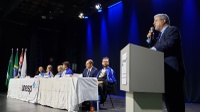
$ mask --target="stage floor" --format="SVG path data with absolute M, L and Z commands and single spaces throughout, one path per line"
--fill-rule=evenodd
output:
M 34 104 L 22 101 L 16 99 L 8 98 L 7 99 L 6 94 L 2 93 L 0 93 L 0 112 L 66 112 L 66 110 L 56 109 L 49 107 L 36 104 Z M 101 105 L 101 110 L 98 112 L 125 112 L 125 99 L 124 97 L 116 96 L 111 96 L 114 104 L 114 109 L 112 106 L 109 97 L 107 99 L 104 105 L 105 106 Z M 190 103 L 186 103 L 186 112 L 200 112 L 200 104 Z M 163 111 L 164 109 L 164 112 L 167 112 L 164 105 Z M 78 112 L 82 112 L 84 111 L 80 111 Z

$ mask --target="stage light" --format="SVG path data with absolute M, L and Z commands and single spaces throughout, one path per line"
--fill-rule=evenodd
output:
M 109 6 L 108 8 L 110 8 L 119 4 L 123 2 L 121 1 L 118 2 L 114 4 Z
M 79 16 L 80 19 L 83 19 L 84 18 L 84 14 L 82 13 L 80 13 Z
M 99 3 L 95 5 L 95 8 L 99 11 L 97 12 L 102 12 L 102 7 L 100 3 Z
M 102 8 L 100 3 L 99 3 L 95 5 L 95 7 L 97 10 L 101 10 Z

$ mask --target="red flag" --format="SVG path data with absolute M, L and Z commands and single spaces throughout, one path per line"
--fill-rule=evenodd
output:
M 24 55 L 23 51 L 23 47 L 22 49 L 19 61 L 19 66 L 18 77 L 22 76 L 21 75 L 21 70 L 23 62 L 23 55 L 24 57 L 23 53 Z

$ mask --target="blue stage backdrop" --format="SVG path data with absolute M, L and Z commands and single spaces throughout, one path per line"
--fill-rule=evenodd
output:
M 87 40 L 86 38 L 87 42 L 86 40 L 87 46 L 87 57 L 89 58 L 93 58 L 93 43 L 92 32 L 90 20 L 86 21 L 88 22 L 87 25 Z
M 198 22 L 200 19 L 200 12 L 199 5 L 200 3 L 198 3 L 194 0 L 184 0 L 182 4 L 183 6 L 183 8 L 181 13 L 182 15 L 180 21 L 181 19 L 181 29 L 183 48 L 184 59 L 186 70 L 186 78 L 185 82 L 186 86 L 186 96 L 187 102 L 200 102 L 200 80 L 199 82 L 200 76 L 200 46 L 199 44 L 200 36 L 198 33 L 200 30 L 200 22 Z

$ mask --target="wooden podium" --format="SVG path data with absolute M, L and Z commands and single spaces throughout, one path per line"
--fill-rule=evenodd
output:
M 150 49 L 131 44 L 129 44 L 123 48 L 120 53 L 120 90 L 126 91 L 126 112 L 163 112 L 162 93 L 164 93 L 164 53 L 156 51 L 150 50 Z

